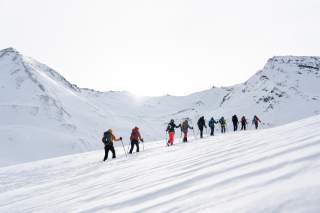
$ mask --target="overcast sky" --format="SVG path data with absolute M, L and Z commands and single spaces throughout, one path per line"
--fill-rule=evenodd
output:
M 275 55 L 320 55 L 320 0 L 182 0 L 15 0 L 0 0 L 0 48 L 14 47 L 21 52 L 52 67 L 72 82 L 79 86 L 103 91 L 112 90 L 126 90 L 139 95 L 161 95 L 166 94 L 183 95 L 217 86 L 227 86 L 243 82 L 264 66 L 267 59 Z

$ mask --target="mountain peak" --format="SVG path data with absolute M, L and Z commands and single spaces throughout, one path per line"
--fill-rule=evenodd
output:
M 16 49 L 12 47 L 10 47 L 0 50 L 0 57 L 4 56 L 6 54 L 21 55 Z
M 17 53 L 18 55 L 19 51 L 18 51 L 14 48 L 13 47 L 9 47 L 1 50 L 0 51 L 1 53 L 6 52 L 10 52 Z
M 289 70 L 296 70 L 291 68 L 296 67 L 300 69 L 306 69 L 304 68 L 315 70 L 319 70 L 320 68 L 320 57 L 312 56 L 293 56 L 290 55 L 286 56 L 275 56 L 269 59 L 265 65 L 264 70 L 284 70 L 282 69 Z
M 279 63 L 277 64 L 284 63 L 289 64 L 289 63 L 293 64 L 304 63 L 313 63 L 320 64 L 320 57 L 312 56 L 296 56 L 289 55 L 285 56 L 275 56 L 269 59 L 267 63 Z

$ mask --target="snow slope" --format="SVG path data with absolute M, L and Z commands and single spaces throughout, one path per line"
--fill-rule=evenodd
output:
M 102 151 L 97 151 L 51 159 L 8 167 L 0 168 L 0 212 L 153 212 L 294 212 L 320 212 L 320 116 L 315 116 L 304 120 L 273 128 L 255 131 L 239 132 L 194 140 L 186 144 L 179 143 L 171 147 L 164 147 L 164 141 L 146 144 L 146 150 L 138 154 L 125 158 L 122 149 L 117 149 L 118 158 L 107 162 L 100 162 L 103 155 Z
M 179 122 L 186 117 L 195 123 L 199 116 L 203 114 L 207 118 L 225 116 L 229 123 L 231 116 L 235 113 L 240 116 L 244 114 L 250 119 L 256 114 L 260 117 L 267 127 L 283 124 L 300 119 L 319 114 L 320 110 L 320 76 L 319 72 L 320 64 L 320 58 L 312 57 L 278 56 L 269 60 L 263 69 L 253 76 L 247 82 L 230 87 L 215 88 L 185 96 L 137 97 L 127 92 L 100 92 L 88 89 L 82 89 L 71 83 L 57 72 L 35 60 L 23 55 L 13 48 L 9 48 L 0 51 L 0 142 L 0 166 L 8 165 L 93 150 L 101 148 L 101 135 L 107 128 L 112 128 L 117 135 L 122 135 L 127 141 L 131 130 L 135 125 L 139 126 L 146 140 L 155 140 L 165 138 L 164 130 L 168 121 L 173 118 Z

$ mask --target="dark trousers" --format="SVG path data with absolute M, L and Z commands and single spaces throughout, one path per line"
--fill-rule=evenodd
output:
M 200 138 L 203 138 L 203 128 L 199 128 L 200 134 Z
M 136 147 L 136 151 L 139 152 L 139 142 L 135 140 L 132 140 L 131 143 L 131 147 L 129 152 L 131 155 L 135 145 Z
M 258 129 L 258 122 L 254 122 L 255 128 L 256 129 Z
M 106 145 L 104 149 L 105 149 L 105 153 L 104 160 L 105 162 L 108 158 L 108 154 L 110 150 L 112 153 L 112 158 L 116 158 L 115 150 L 113 145 Z
M 237 131 L 238 127 L 238 123 L 235 122 L 233 123 L 234 131 Z
M 221 126 L 221 133 L 225 133 L 226 131 L 226 127 L 225 126 Z
M 210 127 L 211 130 L 210 135 L 213 136 L 214 136 L 214 127 Z
M 188 142 L 187 136 L 188 134 L 188 132 L 183 132 L 183 142 Z
M 243 123 L 241 125 L 241 130 L 246 130 L 246 125 L 247 124 Z

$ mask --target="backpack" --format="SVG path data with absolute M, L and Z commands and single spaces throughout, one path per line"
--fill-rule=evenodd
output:
M 205 122 L 204 117 L 201 117 L 198 121 L 197 123 L 198 127 L 202 127 L 205 126 Z
M 133 129 L 130 137 L 130 140 L 134 140 L 139 141 L 140 135 L 139 130 L 137 129 Z
M 186 121 L 185 120 L 182 124 L 181 128 L 183 129 L 181 130 L 185 130 L 188 129 L 188 122 Z
M 106 132 L 104 132 L 104 137 L 103 135 L 102 142 L 106 145 L 110 145 L 112 142 L 112 134 L 108 131 Z
M 209 127 L 213 128 L 214 126 L 214 120 L 212 118 L 209 122 Z
M 219 123 L 222 125 L 220 126 L 225 126 L 226 124 L 226 120 L 223 118 L 222 117 L 219 121 Z

